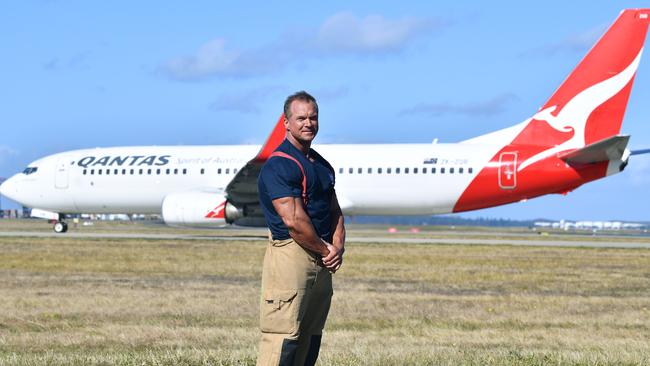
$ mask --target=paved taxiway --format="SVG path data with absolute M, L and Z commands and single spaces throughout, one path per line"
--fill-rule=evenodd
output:
M 612 248 L 639 248 L 650 249 L 650 239 L 641 241 L 625 241 L 618 237 L 614 237 L 609 240 L 604 240 L 601 236 L 600 240 L 591 240 L 584 235 L 578 240 L 566 240 L 556 237 L 536 237 L 530 240 L 509 237 L 494 239 L 458 237 L 433 238 L 399 237 L 386 236 L 381 237 L 348 236 L 346 241 L 352 243 L 394 243 L 417 244 L 448 244 L 471 245 L 503 245 L 526 246 L 573 247 Z M 72 232 L 61 234 L 50 232 L 11 231 L 9 232 L 0 232 L 0 237 L 46 237 L 59 238 L 63 237 L 74 238 L 81 238 L 136 239 L 163 240 L 204 240 L 231 241 L 235 240 L 244 241 L 266 241 L 266 235 L 231 236 L 184 234 L 158 234 L 136 233 L 86 233 Z

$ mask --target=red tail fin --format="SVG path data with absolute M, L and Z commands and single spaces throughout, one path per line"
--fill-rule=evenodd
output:
M 260 150 L 255 158 L 253 159 L 254 161 L 264 163 L 270 156 L 277 147 L 281 144 L 284 139 L 286 134 L 286 130 L 284 126 L 284 112 L 278 120 L 273 130 Z
M 606 176 L 610 171 L 608 160 L 619 164 L 627 142 L 627 137 L 610 138 L 619 132 L 635 74 L 639 63 L 650 18 L 650 9 L 630 9 L 624 11 L 540 110 L 526 123 L 479 137 L 474 141 L 499 140 L 505 145 L 500 148 L 465 190 L 454 207 L 454 212 L 483 208 L 530 198 L 550 193 L 568 192 L 585 183 Z
M 636 70 L 639 62 L 650 18 L 650 9 L 627 9 L 622 12 L 618 18 L 535 116 L 531 122 L 521 133 L 514 142 L 522 144 L 552 146 L 562 143 L 566 132 L 573 132 L 575 141 L 566 148 L 578 148 L 614 135 L 619 132 Z

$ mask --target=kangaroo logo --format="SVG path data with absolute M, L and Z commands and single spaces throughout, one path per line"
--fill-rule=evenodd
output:
M 205 217 L 206 218 L 225 218 L 224 211 L 227 201 L 224 201 L 219 205 L 209 212 Z
M 543 151 L 522 162 L 517 171 L 521 171 L 530 165 L 554 154 L 561 151 L 585 147 L 585 133 L 586 123 L 589 117 L 594 110 L 621 91 L 633 77 L 637 69 L 643 49 L 641 49 L 636 57 L 623 71 L 608 79 L 593 85 L 579 93 L 568 102 L 555 117 L 552 113 L 557 109 L 557 105 L 549 106 L 535 114 L 532 119 L 546 122 L 555 130 L 561 132 L 573 132 L 573 136 L 569 139 L 560 144 Z

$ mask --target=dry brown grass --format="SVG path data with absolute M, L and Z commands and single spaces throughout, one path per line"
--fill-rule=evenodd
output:
M 608 365 L 650 365 L 650 250 L 480 246 L 364 244 L 349 243 L 345 266 L 335 277 L 335 297 L 321 356 L 321 365 L 486 364 L 531 365 L 561 364 Z M 256 350 L 260 265 L 264 250 L 264 242 L 195 240 L 187 241 L 124 239 L 75 239 L 63 236 L 55 238 L 0 238 L 0 365 L 212 365 L 253 364 Z

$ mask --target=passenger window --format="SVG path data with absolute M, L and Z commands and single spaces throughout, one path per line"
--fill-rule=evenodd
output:
M 431 174 L 435 174 L 436 173 L 436 169 L 437 168 L 433 167 L 431 169 Z
M 107 169 L 106 171 L 106 175 L 110 175 L 110 169 Z
M 139 175 L 142 175 L 143 173 L 143 169 L 139 169 Z
M 83 170 L 83 175 L 86 175 L 87 173 L 86 169 Z
M 119 170 L 118 169 L 114 169 L 114 175 L 118 175 L 119 174 Z
M 148 175 L 151 175 L 152 171 L 152 169 L 148 169 L 147 172 Z
M 217 174 L 221 174 L 222 173 L 222 169 L 220 168 L 217 169 Z
M 205 169 L 203 168 L 201 168 L 200 173 L 201 174 L 203 175 L 205 171 Z
M 130 175 L 133 175 L 134 173 L 134 169 L 130 169 Z
M 230 170 L 231 169 L 227 168 L 225 170 L 225 174 L 229 174 Z
M 122 175 L 126 175 L 126 171 L 128 171 L 126 169 L 122 169 Z
M 417 174 L 418 172 L 418 168 L 414 168 L 413 171 L 414 174 Z
M 400 168 L 399 167 L 395 169 L 395 173 L 398 174 L 400 173 Z
M 452 166 L 449 170 L 449 173 L 452 174 L 454 173 L 454 169 Z
M 358 174 L 362 174 L 362 168 L 358 168 Z
M 409 173 L 409 168 L 405 168 L 404 173 L 407 174 Z
M 340 167 L 339 169 L 339 173 L 342 174 L 344 173 L 344 168 Z
M 472 174 L 473 172 L 473 168 L 469 167 L 471 168 L 468 168 L 468 173 Z
M 425 167 L 422 168 L 422 173 L 425 174 L 427 173 L 427 168 Z
M 166 170 L 166 174 L 169 175 L 170 174 L 170 170 L 168 167 Z
M 176 168 L 175 167 L 174 172 L 175 175 L 178 174 L 178 169 Z
M 234 174 L 236 174 L 238 170 L 236 167 L 233 171 Z
M 185 175 L 187 173 L 187 169 L 183 169 L 182 173 Z
M 377 169 L 377 173 L 380 174 L 382 174 L 382 168 L 381 167 Z
M 101 175 L 102 173 L 102 169 L 98 169 L 98 175 Z
M 440 174 L 444 174 L 445 173 L 445 169 L 443 166 L 440 170 Z
M 368 174 L 372 174 L 372 169 L 370 166 L 368 169 L 367 167 L 367 172 Z
M 353 168 L 349 168 L 349 170 L 348 170 L 351 175 L 353 172 Z
M 387 174 L 391 174 L 391 168 L 387 168 Z
M 161 169 L 157 169 L 156 172 L 157 175 L 160 175 L 161 171 Z
M 464 170 L 463 166 L 462 168 L 461 166 L 458 171 L 460 175 L 461 174 L 462 174 Z

